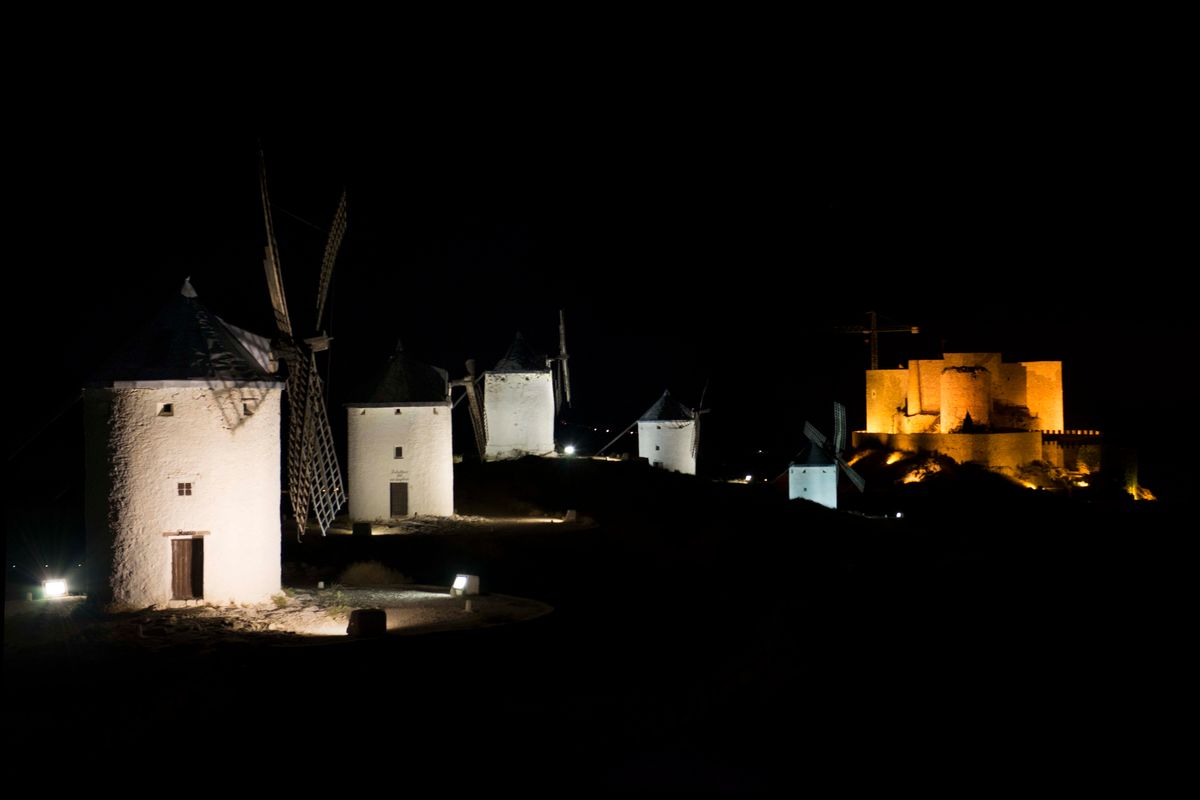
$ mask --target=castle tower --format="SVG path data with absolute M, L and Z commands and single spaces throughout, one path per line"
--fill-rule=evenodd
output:
M 485 460 L 517 458 L 527 455 L 545 455 L 555 451 L 554 431 L 555 403 L 551 370 L 546 359 L 533 353 L 519 332 L 505 356 L 484 376 L 484 410 L 487 434 Z
M 142 607 L 174 600 L 201 599 L 219 603 L 261 602 L 280 590 L 280 406 L 284 383 L 274 375 L 267 340 L 225 323 L 200 304 L 189 282 L 133 341 L 110 360 L 84 390 L 86 480 L 85 525 L 87 535 L 89 595 L 115 607 Z
M 810 444 L 805 454 L 790 465 L 788 469 L 788 481 L 789 499 L 806 499 L 832 509 L 837 509 L 837 464 L 818 448 Z
M 696 449 L 695 445 L 696 421 L 693 413 L 669 395 L 669 391 L 664 391 L 663 395 L 638 420 L 638 456 L 648 460 L 651 465 L 671 471 L 694 475 L 696 471 Z
M 367 394 L 364 402 L 347 403 L 348 433 L 349 512 L 353 520 L 381 520 L 418 514 L 441 516 L 454 515 L 451 405 L 447 372 L 408 357 L 399 346 Z

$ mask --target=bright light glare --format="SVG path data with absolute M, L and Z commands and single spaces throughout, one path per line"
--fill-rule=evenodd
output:
M 52 579 L 44 582 L 44 593 L 46 597 L 60 597 L 67 595 L 67 583 L 65 579 Z
M 478 576 L 472 575 L 460 574 L 456 576 L 450 592 L 451 596 L 456 597 L 467 595 L 479 595 L 479 580 Z
M 563 452 L 567 455 L 572 455 L 577 451 L 573 445 L 566 445 Z
M 752 475 L 748 474 L 745 476 L 745 480 L 748 482 L 752 480 Z

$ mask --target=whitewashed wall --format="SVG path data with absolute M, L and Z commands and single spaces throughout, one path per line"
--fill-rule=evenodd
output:
M 164 532 L 204 531 L 204 599 L 216 603 L 264 601 L 280 590 L 280 513 L 281 491 L 280 430 L 281 385 L 267 382 L 255 387 L 213 387 L 201 382 L 134 384 L 136 388 L 90 389 L 85 392 L 86 524 L 88 543 L 89 592 L 119 607 L 142 607 L 171 600 L 171 541 Z M 177 483 L 192 483 L 192 495 L 179 497 Z M 172 403 L 173 416 L 159 416 L 162 403 Z
M 638 423 L 638 456 L 648 459 L 652 465 L 658 464 L 663 469 L 694 475 L 696 471 L 696 459 L 692 453 L 694 429 L 695 422 L 691 420 L 685 421 L 650 421 Z
M 408 482 L 409 514 L 453 516 L 453 464 L 451 404 L 447 402 L 435 404 L 403 404 L 385 407 L 348 407 L 348 443 L 349 513 L 354 520 L 384 520 L 390 517 L 390 483 Z M 396 446 L 403 446 L 403 457 L 397 460 L 394 456 Z
M 554 452 L 554 396 L 550 372 L 527 372 L 523 373 L 486 373 L 484 383 L 484 407 L 487 431 L 486 458 L 490 460 L 520 457 L 529 454 L 541 455 Z
M 789 499 L 805 499 L 833 509 L 837 509 L 837 466 L 791 465 L 789 469 Z

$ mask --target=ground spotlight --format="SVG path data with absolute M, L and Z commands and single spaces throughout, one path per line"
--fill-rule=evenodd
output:
M 44 596 L 48 598 L 53 597 L 61 597 L 67 595 L 67 581 L 64 579 L 51 579 L 43 582 Z
M 474 595 L 479 595 L 479 580 L 478 576 L 472 575 L 458 574 L 453 582 L 450 594 L 454 597 Z

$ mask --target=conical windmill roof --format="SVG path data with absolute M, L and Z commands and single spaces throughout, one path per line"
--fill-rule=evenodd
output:
M 418 403 L 441 403 L 448 400 L 448 373 L 444 370 L 426 364 L 410 357 L 399 346 L 369 390 L 365 402 L 369 404 Z
M 663 395 L 640 417 L 638 421 L 688 421 L 694 418 L 692 412 L 669 395 L 669 391 L 664 391 Z
M 103 384 L 152 381 L 205 380 L 236 383 L 280 380 L 268 371 L 269 340 L 227 324 L 201 304 L 189 281 L 185 281 L 180 293 L 171 298 L 134 338 L 115 353 L 92 374 L 92 381 Z
M 828 467 L 835 466 L 835 461 L 822 449 L 810 442 L 800 454 L 792 461 L 791 466 L 817 466 Z
M 504 373 L 531 372 L 545 372 L 549 370 L 544 356 L 538 356 L 529 346 L 520 332 L 518 332 L 506 354 L 496 365 L 491 372 Z

